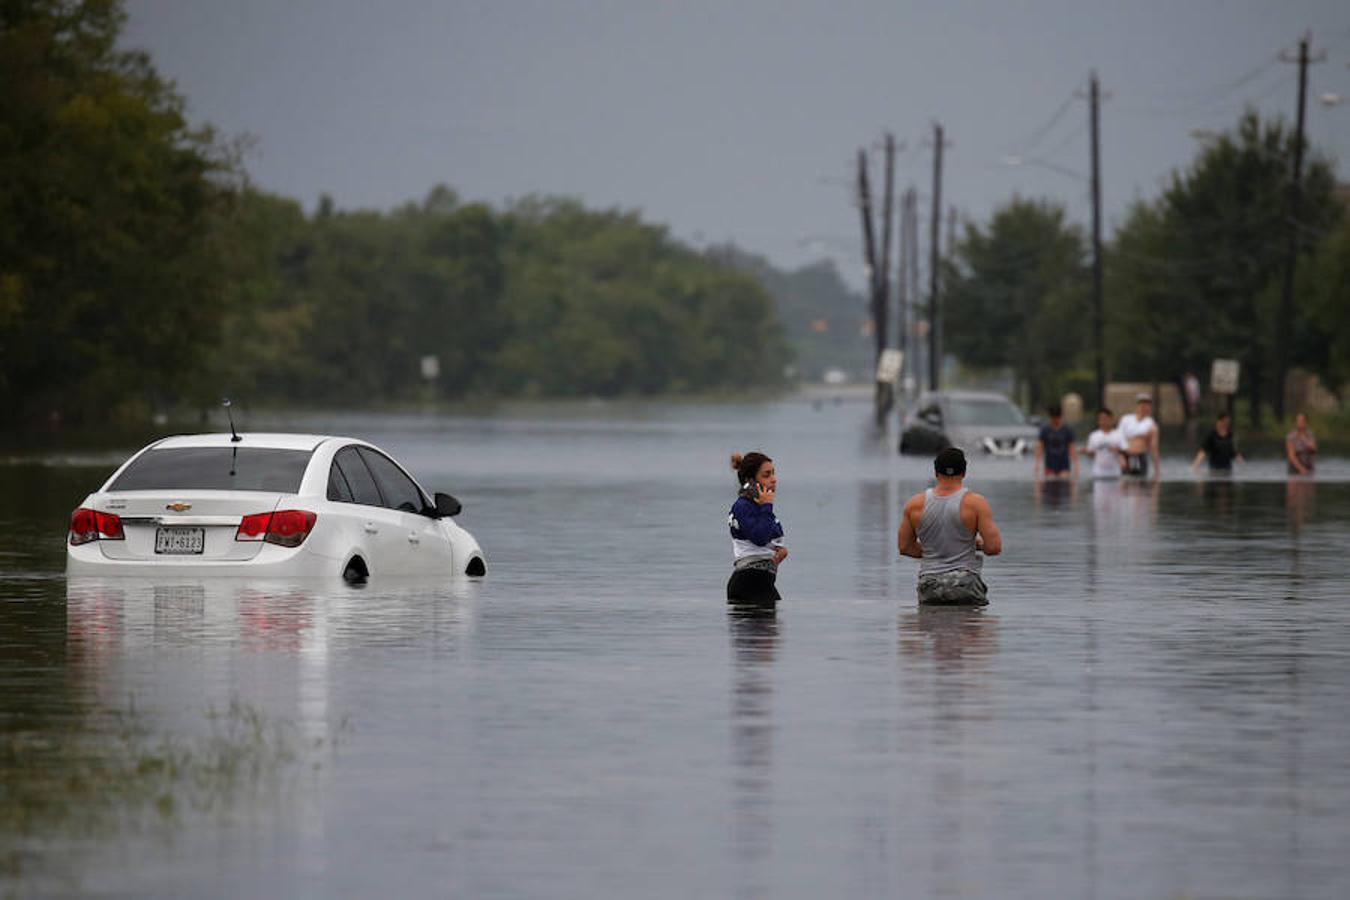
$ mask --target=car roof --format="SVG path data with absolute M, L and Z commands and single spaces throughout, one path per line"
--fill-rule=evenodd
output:
M 230 433 L 221 433 L 182 435 L 167 437 L 153 444 L 152 449 L 198 448 L 207 447 L 282 449 L 311 451 L 326 441 L 366 443 L 356 439 L 330 435 L 244 432 L 239 435 L 240 440 L 236 442 Z

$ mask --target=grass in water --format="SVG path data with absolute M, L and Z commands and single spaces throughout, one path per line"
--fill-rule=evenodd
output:
M 207 710 L 204 734 L 184 738 L 153 733 L 132 702 L 125 710 L 106 711 L 82 720 L 71 730 L 21 731 L 0 735 L 0 886 L 9 881 L 9 891 L 16 890 L 16 881 L 42 864 L 47 850 L 58 841 L 107 839 L 126 832 L 138 833 L 161 827 L 168 833 L 189 813 L 224 814 L 245 798 L 278 797 L 303 763 L 322 764 L 314 755 L 334 746 L 337 738 L 304 740 L 294 724 L 269 718 L 262 710 L 236 699 L 225 710 Z M 345 718 L 335 731 L 340 736 L 347 726 Z

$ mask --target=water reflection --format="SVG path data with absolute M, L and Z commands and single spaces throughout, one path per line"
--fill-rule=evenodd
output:
M 931 659 L 937 672 L 941 674 L 960 671 L 969 667 L 979 670 L 986 669 L 992 656 L 997 649 L 997 616 L 989 615 L 984 607 L 940 606 L 922 605 L 915 611 L 902 614 L 899 621 L 900 649 L 903 656 Z
M 772 702 L 773 680 L 772 666 L 779 652 L 780 624 L 775 609 L 728 606 L 727 619 L 731 639 L 733 673 L 731 719 L 733 774 L 734 789 L 731 842 L 738 864 L 738 897 L 759 897 L 768 895 L 767 875 L 773 840 L 772 764 L 774 733 Z
M 920 888 L 914 895 L 939 896 L 966 896 L 971 890 L 964 880 L 971 862 L 980 859 L 982 825 L 968 816 L 972 798 L 979 795 L 981 741 L 977 736 L 988 726 L 992 716 L 989 671 L 998 648 L 997 619 L 984 608 L 922 606 L 898 617 L 902 682 L 909 682 L 904 694 L 909 702 L 922 705 L 921 720 L 927 723 L 915 758 L 926 827 L 935 836 L 918 873 Z
M 1296 536 L 1301 533 L 1307 521 L 1315 512 L 1316 482 L 1308 478 L 1292 477 L 1286 481 L 1285 496 L 1286 514 L 1290 529 Z
M 895 531 L 899 523 L 898 513 L 893 513 L 892 500 L 893 486 L 889 481 L 880 479 L 865 479 L 858 482 L 857 524 L 858 534 L 869 537 L 856 543 L 855 588 L 857 595 L 887 597 L 892 595 L 895 549 Z
M 1231 476 L 1219 475 L 1212 475 L 1208 478 L 1197 481 L 1194 493 L 1199 500 L 1208 520 L 1226 520 L 1231 518 L 1234 511 L 1236 488 Z
M 205 653 L 228 653 L 239 647 L 255 652 L 294 657 L 329 652 L 331 644 L 376 644 L 455 641 L 470 632 L 475 622 L 471 600 L 476 583 L 415 579 L 391 581 L 356 589 L 336 579 L 292 580 L 217 579 L 70 578 L 66 585 L 66 637 L 71 656 L 87 665 L 98 665 L 107 652 L 132 653 L 157 645 L 193 647 Z
M 1033 495 L 1037 508 L 1062 509 L 1071 507 L 1076 504 L 1079 487 L 1076 479 L 1041 479 L 1033 482 Z

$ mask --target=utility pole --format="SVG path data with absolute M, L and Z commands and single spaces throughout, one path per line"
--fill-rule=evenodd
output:
M 876 360 L 879 364 L 882 351 L 887 348 L 889 332 L 888 322 L 890 297 L 890 261 L 893 215 L 894 185 L 894 169 L 896 148 L 894 136 L 888 132 L 884 141 L 885 167 L 884 194 L 882 202 L 882 233 L 878 275 L 875 281 L 873 296 L 873 319 L 875 324 Z M 877 381 L 874 406 L 875 421 L 878 428 L 884 428 L 886 416 L 894 402 L 894 385 L 890 382 Z
M 910 301 L 909 320 L 910 341 L 914 362 L 909 368 L 915 374 L 914 383 L 917 388 L 922 386 L 922 369 L 919 364 L 921 355 L 921 347 L 915 326 L 918 316 L 917 311 L 921 294 L 920 249 L 918 191 L 911 186 L 909 193 L 910 232 L 909 236 L 910 280 L 909 295 Z
M 865 260 L 869 275 L 870 312 L 875 347 L 874 368 L 879 364 L 882 353 L 887 347 L 888 335 L 890 246 L 892 233 L 895 143 L 892 135 L 888 133 L 885 139 L 885 191 L 882 201 L 883 220 L 880 253 L 877 246 L 870 189 L 866 151 L 860 148 L 858 152 L 858 199 L 862 221 Z M 884 427 L 886 414 L 893 404 L 893 388 L 889 383 L 876 380 L 874 395 L 875 420 L 878 427 Z
M 928 354 L 929 353 L 929 389 L 936 392 L 940 386 L 941 354 L 941 315 L 939 291 L 941 204 L 942 161 L 944 146 L 944 133 L 941 124 L 934 122 L 934 151 L 933 194 L 931 200 L 931 226 Z
M 1104 354 L 1103 301 L 1103 272 L 1101 226 L 1100 129 L 1099 118 L 1100 100 L 1099 83 L 1094 70 L 1090 77 L 1090 125 L 1093 265 L 1093 307 L 1092 322 L 1096 377 L 1096 406 L 1101 409 L 1105 404 L 1105 388 L 1106 380 Z
M 911 189 L 907 189 L 901 196 L 900 202 L 897 259 L 897 313 L 896 344 L 903 354 L 904 370 L 908 370 L 913 363 L 908 344 L 909 335 L 908 320 L 910 265 L 909 246 L 911 224 L 910 217 Z
M 1315 60 L 1310 58 L 1309 47 L 1311 36 L 1306 33 L 1299 43 L 1297 58 L 1282 52 L 1281 59 L 1287 62 L 1297 62 L 1299 68 L 1298 91 L 1292 179 L 1289 191 L 1289 208 L 1285 268 L 1281 299 L 1276 327 L 1276 353 L 1274 411 L 1277 420 L 1283 420 L 1285 413 L 1285 382 L 1289 368 L 1294 305 L 1293 294 L 1299 245 L 1306 100 L 1308 63 L 1325 59 L 1325 53 L 1320 51 Z

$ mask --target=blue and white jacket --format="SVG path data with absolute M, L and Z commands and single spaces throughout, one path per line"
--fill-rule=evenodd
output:
M 759 504 L 745 497 L 738 497 L 732 507 L 728 516 L 735 568 L 760 567 L 767 560 L 771 565 L 776 547 L 785 546 L 783 527 L 776 517 L 771 503 Z

